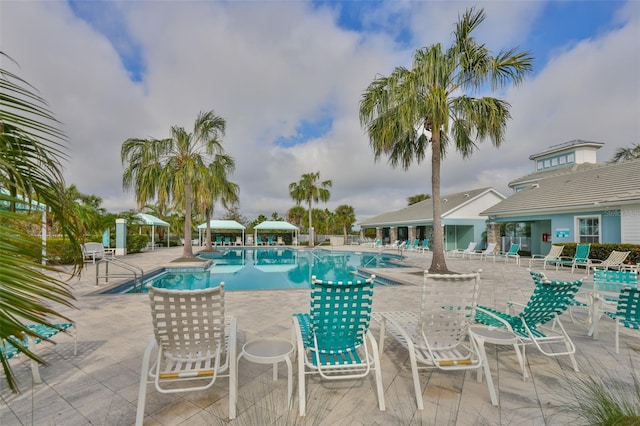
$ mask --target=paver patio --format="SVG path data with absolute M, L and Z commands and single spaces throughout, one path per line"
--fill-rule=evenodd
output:
M 417 411 L 407 352 L 388 338 L 381 361 L 387 412 L 378 411 L 373 376 L 355 381 L 321 382 L 314 378 L 307 379 L 307 418 L 298 417 L 295 379 L 293 407 L 286 409 L 285 365 L 280 363 L 280 380 L 272 382 L 271 367 L 240 360 L 238 418 L 230 422 L 228 418 L 228 381 L 224 377 L 208 391 L 163 395 L 150 389 L 147 399 L 145 425 L 264 425 L 268 424 L 351 425 L 403 425 L 407 424 L 456 425 L 568 424 L 572 421 L 558 410 L 570 381 L 587 374 L 614 377 L 631 384 L 640 364 L 640 333 L 625 329 L 621 331 L 620 355 L 615 354 L 613 321 L 602 320 L 599 341 L 587 337 L 586 312 L 576 310 L 576 325 L 565 314 L 562 321 L 577 347 L 577 358 L 582 373 L 574 372 L 567 357 L 548 358 L 531 347 L 527 348 L 527 367 L 531 377 L 523 382 L 512 347 L 486 346 L 499 402 L 498 408 L 491 405 L 486 384 L 477 382 L 475 372 L 426 372 L 421 374 L 425 410 Z M 78 310 L 63 310 L 78 323 L 78 354 L 74 357 L 72 339 L 56 335 L 57 345 L 41 344 L 38 349 L 49 365 L 41 368 L 42 384 L 32 385 L 29 366 L 24 357 L 12 363 L 21 385 L 22 394 L 11 394 L 3 380 L 0 386 L 0 425 L 129 425 L 134 424 L 142 355 L 153 332 L 147 294 L 115 295 L 94 295 L 95 265 L 86 265 L 81 277 L 72 281 Z M 275 290 L 226 292 L 226 310 L 238 317 L 239 345 L 255 337 L 269 336 L 291 337 L 291 313 L 308 311 L 309 290 Z M 465 272 L 483 269 L 479 304 L 504 308 L 507 300 L 525 302 L 534 288 L 526 267 L 504 262 L 486 262 L 457 258 L 446 261 L 452 271 Z M 395 277 L 403 286 L 377 286 L 374 292 L 374 311 L 419 309 L 421 271 L 430 265 L 431 253 L 405 253 L 408 269 L 385 270 L 383 275 Z M 147 272 L 180 256 L 182 247 L 124 256 L 122 260 L 141 267 Z M 549 277 L 563 280 L 581 278 L 583 273 L 546 271 Z M 344 246 L 335 250 L 367 250 L 356 246 Z M 372 323 L 374 335 L 378 336 L 377 324 Z

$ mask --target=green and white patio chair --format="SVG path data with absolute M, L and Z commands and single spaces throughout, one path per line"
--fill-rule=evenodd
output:
M 575 253 L 573 258 L 566 257 L 562 256 L 557 260 L 549 263 L 555 264 L 556 268 L 556 272 L 560 266 L 571 266 L 571 272 L 573 273 L 575 269 L 579 266 L 584 266 L 588 274 L 589 257 L 590 249 L 591 244 L 587 243 L 578 243 L 576 247 Z
M 430 251 L 429 244 L 429 239 L 427 238 L 425 238 L 419 248 L 423 253 L 429 251 Z
M 229 418 L 233 419 L 236 415 L 237 378 L 236 373 L 236 318 L 232 316 L 225 316 L 224 291 L 224 282 L 220 286 L 201 290 L 171 290 L 156 288 L 148 285 L 154 334 L 144 353 L 142 365 L 137 407 L 136 426 L 143 425 L 146 396 L 148 384 L 153 384 L 158 392 L 165 394 L 203 390 L 210 388 L 221 377 L 229 377 Z M 184 382 L 182 387 L 173 386 L 173 382 Z M 153 353 L 157 354 L 152 362 Z
M 457 371 L 484 368 L 492 405 L 498 406 L 497 399 L 487 361 L 477 346 L 476 340 L 470 337 L 469 328 L 474 318 L 480 283 L 480 273 L 462 274 L 430 274 L 425 270 L 423 281 L 421 303 L 419 312 L 408 311 L 382 312 L 373 313 L 373 318 L 380 323 L 380 339 L 379 348 L 381 355 L 384 349 L 384 341 L 387 332 L 408 350 L 418 410 L 424 409 L 422 390 L 419 377 L 419 370 L 436 369 L 443 371 Z
M 623 288 L 638 288 L 638 274 L 634 271 L 621 271 L 601 269 L 595 269 L 593 275 L 593 290 L 591 294 L 592 299 L 593 324 L 588 334 L 598 339 L 598 331 L 600 317 L 603 313 L 607 315 L 616 314 L 620 295 Z
M 340 282 L 324 281 L 312 277 L 310 312 L 296 314 L 292 316 L 294 341 L 297 347 L 298 367 L 299 412 L 302 417 L 306 414 L 305 384 L 307 375 L 317 374 L 324 380 L 341 380 L 362 378 L 373 372 L 375 377 L 379 407 L 381 411 L 385 411 L 385 406 L 379 357 L 377 343 L 369 330 L 373 293 L 373 282 L 376 276 L 372 275 L 366 280 Z
M 520 263 L 520 256 L 518 253 L 520 249 L 520 244 L 513 243 L 507 252 L 497 253 L 487 253 L 484 257 L 485 261 L 489 258 L 493 258 L 494 263 L 497 258 L 504 258 L 506 264 L 510 257 L 516 259 L 516 264 L 519 265 Z
M 492 308 L 478 305 L 475 318 L 476 322 L 495 327 L 503 327 L 515 333 L 522 347 L 523 369 L 523 378 L 527 378 L 526 369 L 526 362 L 525 345 L 532 344 L 546 356 L 569 356 L 574 370 L 578 373 L 578 366 L 574 356 L 575 346 L 560 321 L 559 316 L 568 309 L 577 292 L 582 284 L 582 280 L 565 282 L 540 280 L 533 275 L 535 288 L 526 305 L 513 302 L 507 302 L 506 311 L 502 311 Z M 511 313 L 513 308 L 520 309 L 518 313 Z M 564 348 L 557 349 L 558 344 Z
M 22 339 L 12 335 L 4 339 L 0 340 L 0 351 L 3 355 L 5 360 L 8 360 L 17 357 L 21 354 L 30 354 L 38 359 L 31 358 L 30 363 L 33 378 L 33 382 L 37 384 L 42 383 L 39 368 L 39 362 L 42 362 L 38 356 L 37 345 L 44 341 L 51 342 L 51 338 L 60 333 L 64 333 L 69 335 L 73 338 L 74 348 L 74 355 L 77 355 L 77 333 L 75 323 L 70 322 L 66 323 L 56 323 L 48 325 L 42 324 L 27 324 Z
M 612 319 L 616 323 L 615 332 L 615 341 L 616 353 L 619 354 L 619 335 L 621 326 L 632 329 L 639 330 L 640 328 L 640 289 L 628 286 L 624 286 L 621 290 L 617 302 L 617 307 L 615 312 L 604 312 L 607 317 Z

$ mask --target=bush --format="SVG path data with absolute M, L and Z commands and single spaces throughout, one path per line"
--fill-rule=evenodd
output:
M 48 263 L 54 265 L 71 264 L 75 262 L 82 262 L 82 253 L 79 247 L 73 246 L 68 239 L 64 238 L 53 237 L 51 238 L 47 238 L 47 251 Z
M 149 236 L 145 235 L 135 234 L 128 234 L 127 237 L 127 253 L 138 253 L 142 251 L 142 249 L 146 247 L 150 240 Z

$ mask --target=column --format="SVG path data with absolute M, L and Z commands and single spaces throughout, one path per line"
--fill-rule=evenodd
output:
M 127 219 L 116 219 L 116 247 L 115 252 L 116 256 L 126 255 L 127 253 L 126 245 L 127 225 Z

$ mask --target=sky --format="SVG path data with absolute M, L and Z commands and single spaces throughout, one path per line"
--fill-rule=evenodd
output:
M 3 59 L 2 67 L 15 72 L 35 86 L 48 103 L 70 141 L 63 171 L 67 185 L 75 184 L 80 192 L 102 197 L 104 209 L 115 213 L 136 208 L 134 193 L 122 188 L 121 144 L 129 138 L 167 138 L 174 124 L 191 131 L 198 112 L 212 110 L 227 123 L 223 146 L 236 162 L 236 172 L 229 178 L 240 186 L 240 213 L 250 220 L 276 212 L 283 217 L 294 204 L 287 189 L 305 173 L 320 172 L 320 179 L 333 181 L 330 201 L 313 206 L 333 210 L 344 203 L 353 207 L 358 220 L 405 207 L 409 196 L 431 193 L 431 158 L 406 170 L 392 167 L 384 157 L 377 162 L 359 119 L 359 103 L 364 90 L 379 75 L 387 76 L 398 66 L 410 67 L 415 49 L 439 43 L 448 48 L 457 18 L 469 7 L 483 8 L 487 17 L 474 35 L 494 53 L 511 48 L 530 51 L 535 58 L 533 72 L 521 85 L 486 94 L 501 98 L 511 105 L 505 140 L 499 148 L 484 140 L 470 159 L 450 150 L 442 163 L 441 188 L 442 195 L 489 186 L 509 196 L 508 182 L 535 170 L 530 155 L 576 138 L 605 144 L 598 152 L 598 161 L 608 161 L 618 149 L 640 143 L 640 1 L 632 1 L 334 1 L 76 1 L 0 1 L 0 49 L 18 63 L 19 67 Z M 214 216 L 219 219 L 226 211 L 216 204 Z

